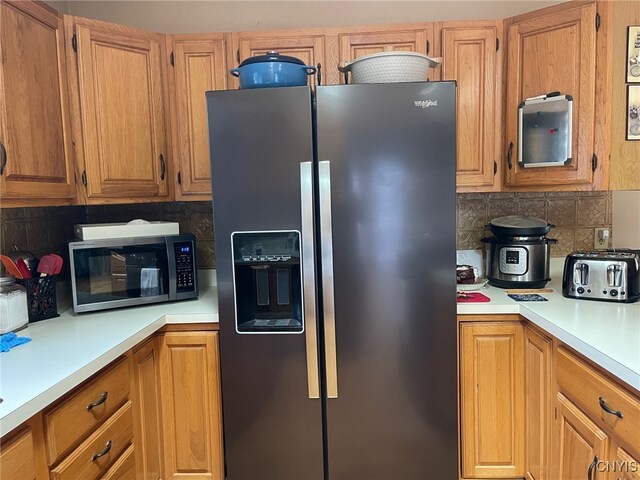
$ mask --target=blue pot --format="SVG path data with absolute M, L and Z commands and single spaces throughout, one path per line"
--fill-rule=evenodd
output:
M 242 62 L 238 68 L 230 70 L 231 75 L 239 78 L 241 89 L 277 87 L 303 86 L 307 84 L 308 76 L 316 73 L 316 68 L 312 66 L 307 66 L 299 59 L 292 57 L 278 54 L 278 52 L 269 51 L 267 54 L 249 58 Z

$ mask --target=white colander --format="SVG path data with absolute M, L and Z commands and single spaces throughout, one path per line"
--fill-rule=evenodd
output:
M 424 81 L 428 80 L 428 69 L 440 65 L 437 60 L 420 53 L 410 52 L 382 52 L 361 57 L 351 62 L 346 63 L 338 68 L 342 72 L 351 72 L 351 83 L 383 83 L 406 82 Z

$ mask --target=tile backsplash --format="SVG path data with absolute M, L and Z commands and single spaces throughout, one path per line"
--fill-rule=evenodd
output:
M 519 192 L 517 193 L 499 193 L 457 194 L 457 249 L 483 249 L 480 239 L 491 234 L 483 227 L 493 218 L 514 214 L 535 216 L 544 219 L 555 226 L 546 237 L 558 239 L 558 244 L 552 245 L 551 256 L 565 256 L 575 250 L 593 248 L 594 227 L 612 228 L 612 192 Z
M 180 232 L 195 233 L 198 244 L 197 258 L 199 268 L 215 268 L 215 249 L 213 231 L 212 202 L 171 202 L 169 203 L 134 204 L 99 206 L 39 207 L 27 208 L 0 208 L 0 252 L 5 253 L 9 252 L 14 244 L 24 250 L 28 250 L 39 257 L 47 253 L 58 253 L 66 261 L 62 273 L 65 278 L 69 278 L 67 242 L 74 238 L 73 225 L 80 223 L 100 223 L 123 222 L 138 218 L 180 222 Z
M 214 268 L 216 264 L 212 208 L 211 202 L 180 202 L 94 206 L 83 206 L 0 209 L 1 236 L 0 241 L 1 253 L 9 252 L 13 243 L 39 256 L 51 252 L 61 254 L 68 266 L 67 242 L 73 238 L 73 225 L 79 223 L 98 223 L 121 222 L 135 219 L 175 221 L 180 223 L 180 231 L 194 233 L 198 241 L 198 266 L 204 268 Z M 480 239 L 489 233 L 483 228 L 491 219 L 501 216 L 515 214 L 533 215 L 545 219 L 556 226 L 548 236 L 557 239 L 558 243 L 552 247 L 552 256 L 564 256 L 574 250 L 592 248 L 594 227 L 612 227 L 612 197 L 611 192 L 530 192 L 524 193 L 485 193 L 457 195 L 457 249 L 483 249 Z M 62 272 L 68 277 L 68 267 Z

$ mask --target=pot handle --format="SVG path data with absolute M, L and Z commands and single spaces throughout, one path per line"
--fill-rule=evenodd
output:
M 230 74 L 235 77 L 239 77 L 240 73 L 240 69 L 238 68 L 234 68 L 229 71 Z
M 317 72 L 317 68 L 313 66 L 302 66 L 303 69 L 307 75 L 312 75 L 316 73 Z

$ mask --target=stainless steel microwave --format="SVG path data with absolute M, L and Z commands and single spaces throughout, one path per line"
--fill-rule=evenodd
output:
M 194 234 L 75 241 L 69 243 L 69 250 L 74 312 L 84 312 L 196 298 L 198 294 L 198 288 L 196 266 L 196 240 Z

